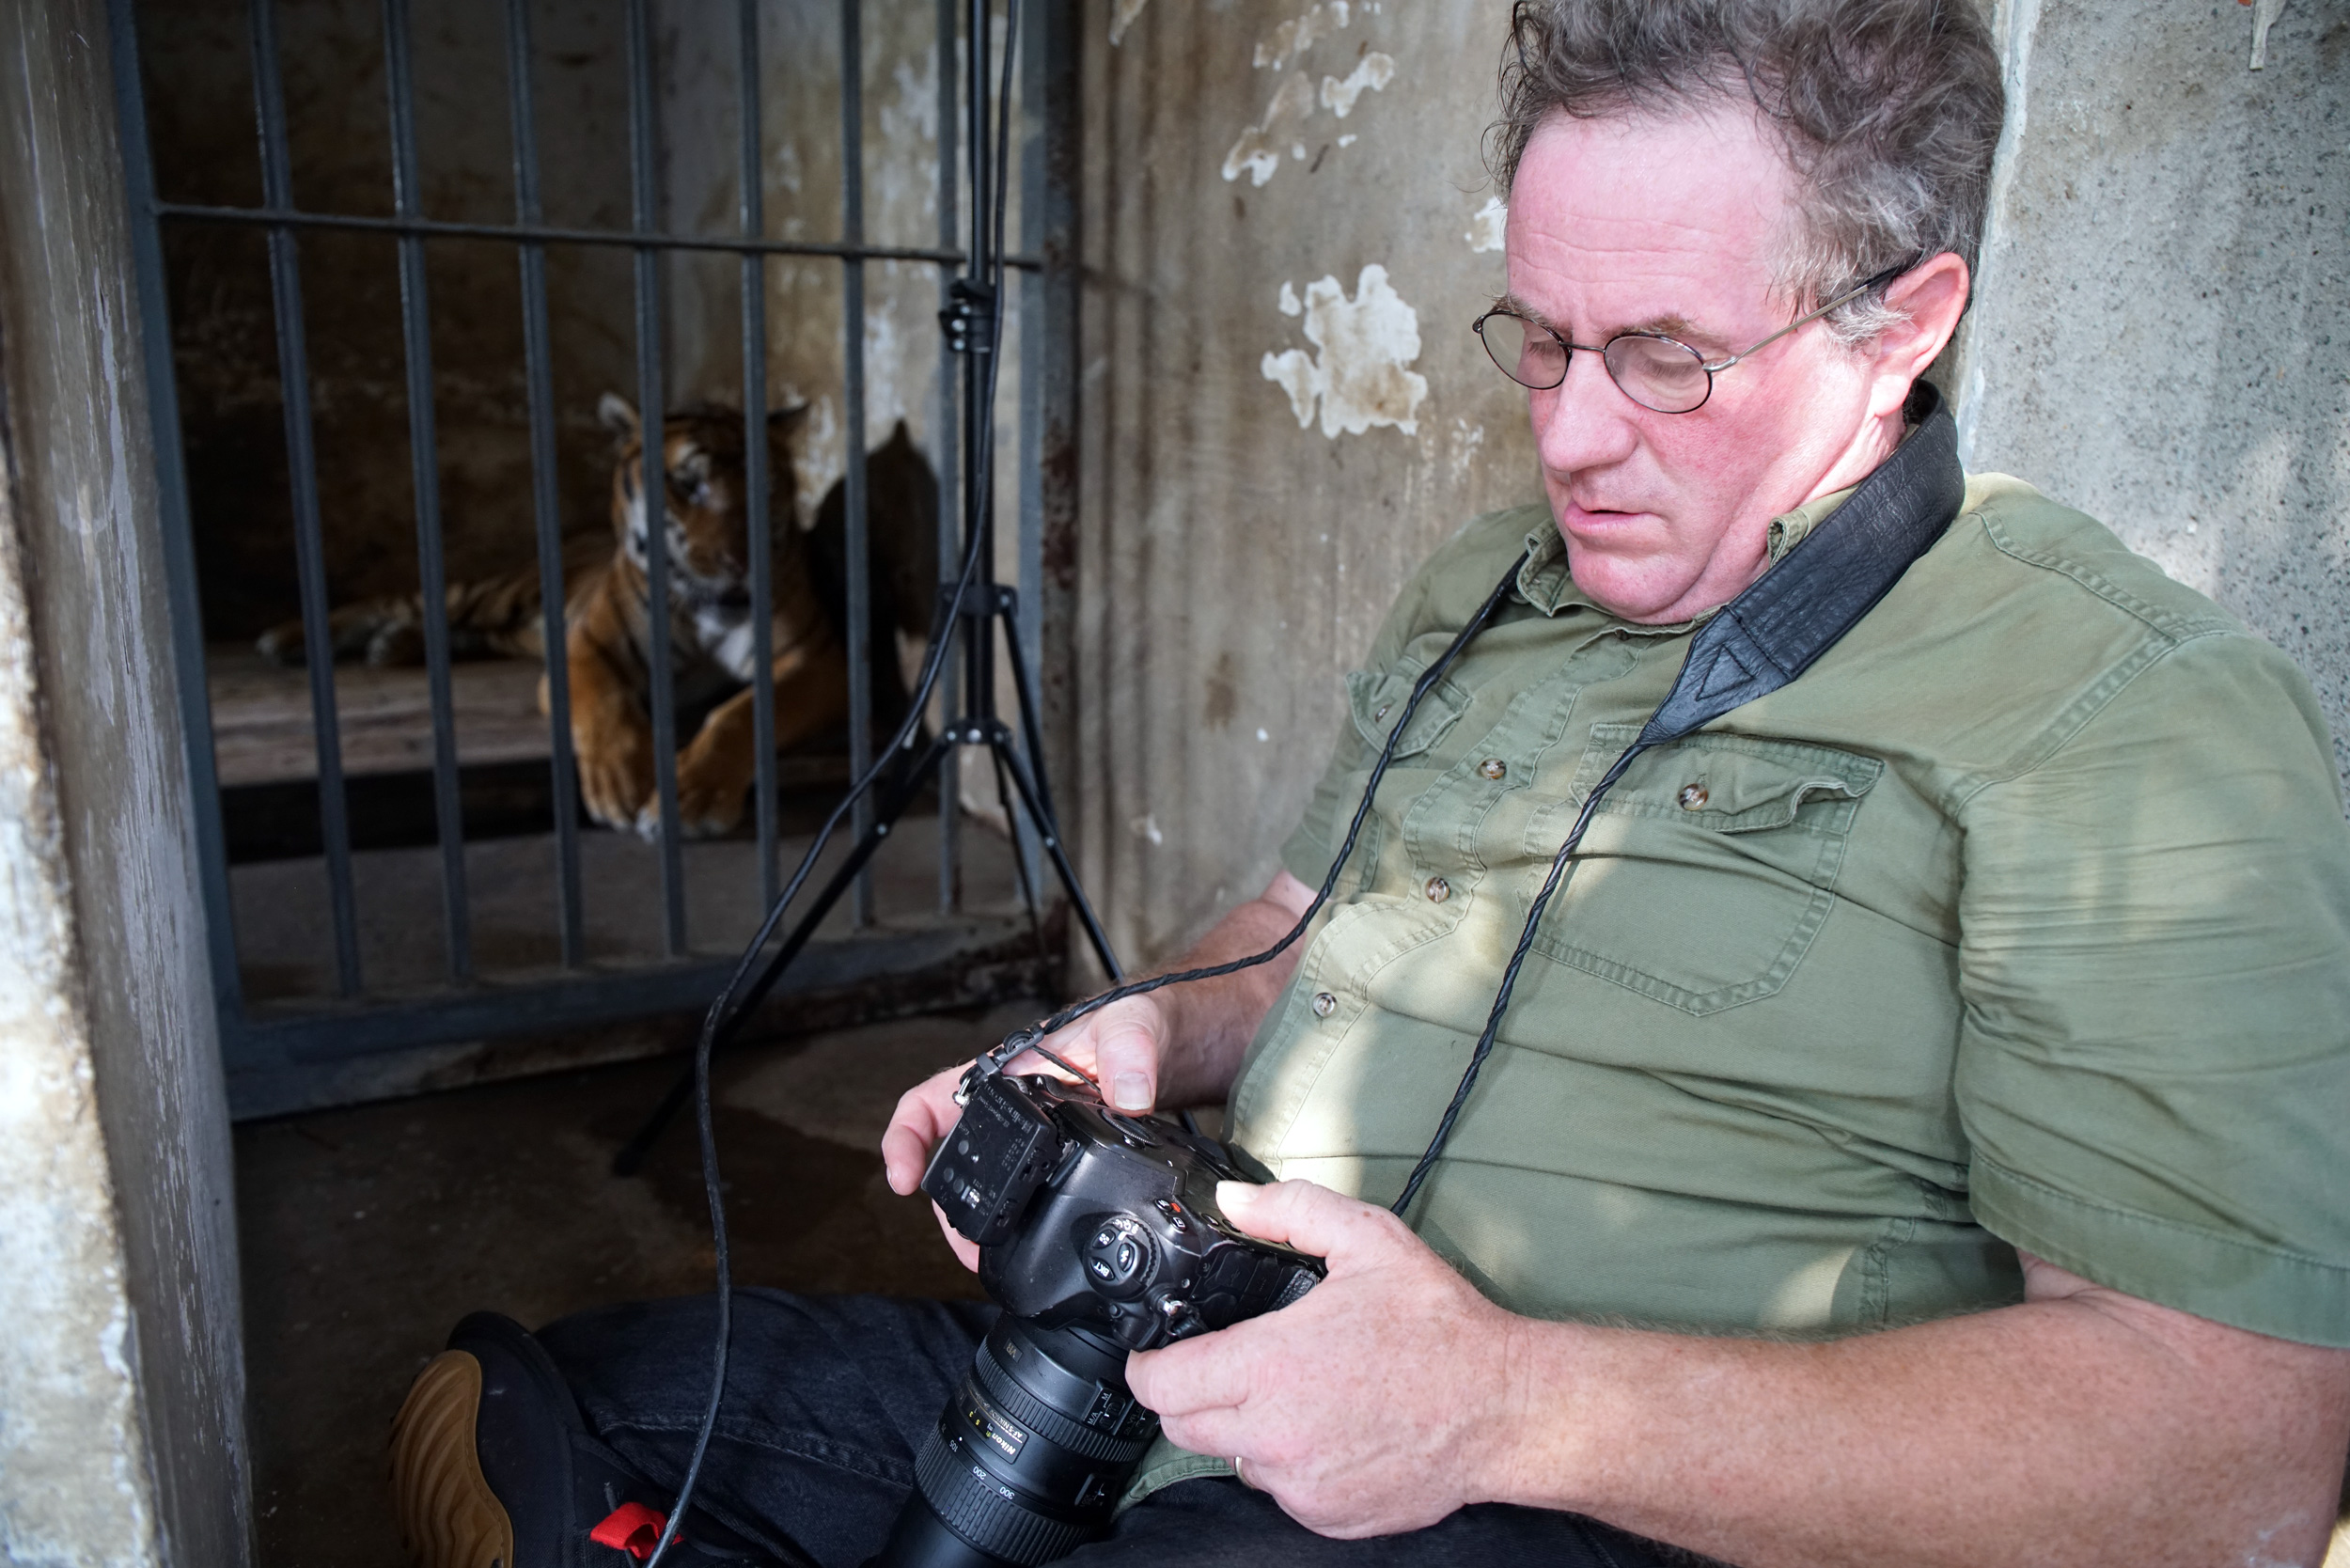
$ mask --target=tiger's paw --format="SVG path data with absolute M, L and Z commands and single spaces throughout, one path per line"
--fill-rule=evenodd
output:
M 640 812 L 655 795 L 650 736 L 624 729 L 612 733 L 574 737 L 581 798 L 591 819 L 604 826 L 624 831 L 640 830 Z
M 746 797 L 756 774 L 755 760 L 746 750 L 705 730 L 679 757 L 677 781 L 680 821 L 684 838 L 720 837 L 732 831 L 742 819 Z M 638 830 L 651 837 L 659 831 L 657 802 L 640 809 Z

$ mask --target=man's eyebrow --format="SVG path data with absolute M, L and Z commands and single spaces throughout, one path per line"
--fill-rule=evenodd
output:
M 1678 313 L 1671 312 L 1609 329 L 1596 340 L 1600 345 L 1616 336 L 1627 333 L 1657 334 L 1698 346 L 1726 347 L 1727 340 Z M 1493 308 L 1512 314 L 1555 332 L 1564 339 L 1570 337 L 1569 331 L 1533 306 L 1507 292 L 1496 298 Z

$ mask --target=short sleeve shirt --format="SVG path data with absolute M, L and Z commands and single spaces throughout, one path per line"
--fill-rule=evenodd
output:
M 1960 517 L 1869 616 L 1796 682 L 1637 760 L 1605 800 L 1543 923 L 1496 1048 L 1411 1218 L 1491 1298 L 1515 1310 L 1713 1330 L 1850 1331 L 2017 1300 L 2017 1247 L 2139 1297 L 2289 1340 L 2350 1346 L 2350 843 L 2326 732 L 2306 682 L 2286 658 L 2084 517 L 2002 476 L 1972 477 Z M 1284 862 L 1308 886 L 1322 883 L 1410 687 L 1506 574 L 1505 604 L 1414 715 L 1293 978 L 1249 1050 L 1228 1106 L 1232 1138 L 1271 1168 L 1384 1203 L 1395 1198 L 1454 1089 L 1534 895 L 1583 800 L 1675 681 L 1692 627 L 1628 624 L 1578 595 L 1549 513 L 1539 506 L 1474 520 L 1406 587 L 1348 691 L 1348 721 Z M 1836 520 L 1819 505 L 1780 531 L 1783 548 Z

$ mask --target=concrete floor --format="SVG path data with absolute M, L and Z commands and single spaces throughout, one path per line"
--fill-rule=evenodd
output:
M 257 1511 L 262 1568 L 401 1568 L 405 1561 L 384 1495 L 384 1437 L 407 1384 L 465 1311 L 494 1308 L 532 1326 L 593 1304 L 707 1290 L 711 1250 L 693 1136 L 681 1119 L 636 1178 L 613 1178 L 607 1160 L 679 1066 L 663 1058 L 240 1126 L 236 1137 Z M 739 1282 L 807 1290 L 967 1296 L 977 1290 L 945 1247 L 925 1203 L 891 1195 L 881 1177 L 877 1139 L 901 1090 L 1029 1020 L 1041 1009 L 1014 1003 L 978 1016 L 919 1018 L 747 1049 L 720 1069 L 717 1122 Z

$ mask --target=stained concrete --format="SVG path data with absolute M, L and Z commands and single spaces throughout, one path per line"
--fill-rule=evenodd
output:
M 2086 8 L 2009 0 L 2001 10 L 2012 104 L 1960 405 L 1973 467 L 2010 471 L 2093 513 L 2176 578 L 2206 592 L 2295 658 L 2317 686 L 2346 781 L 2350 775 L 2350 16 L 2338 5 L 2289 3 L 2268 31 L 2264 68 L 2249 69 L 2257 9 L 2222 0 L 2186 6 L 2139 0 Z
M 670 1058 L 240 1126 L 237 1152 L 246 1309 L 252 1342 L 252 1435 L 261 1563 L 276 1568 L 405 1568 L 384 1488 L 384 1435 L 406 1385 L 465 1311 L 493 1308 L 533 1326 L 590 1305 L 707 1290 L 713 1259 L 694 1141 L 685 1123 L 675 1124 L 638 1177 L 613 1178 L 606 1162 L 678 1067 Z M 1033 1018 L 1036 1004 L 1009 1004 L 981 1016 L 933 1016 L 747 1050 L 719 1069 L 717 1128 L 738 1282 L 788 1289 L 970 1296 L 975 1287 L 946 1248 L 925 1204 L 888 1193 L 877 1159 L 878 1137 L 901 1090 Z
M 227 1118 L 192 854 L 184 752 L 164 630 L 166 584 L 103 7 L 92 0 L 0 8 L 0 1225 L 9 1261 L 0 1281 L 0 1559 L 46 1564 L 237 1564 L 248 1547 L 241 1353 Z

